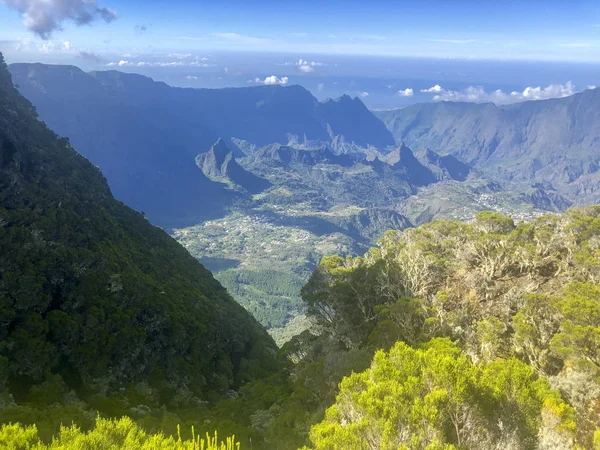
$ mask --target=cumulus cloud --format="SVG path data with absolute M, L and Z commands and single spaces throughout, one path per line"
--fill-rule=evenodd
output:
M 117 18 L 117 14 L 113 9 L 99 7 L 96 0 L 0 0 L 9 7 L 21 13 L 24 25 L 31 31 L 45 40 L 49 38 L 54 31 L 62 29 L 62 23 L 66 21 L 71 21 L 78 25 L 84 25 L 92 23 L 95 19 L 100 19 L 106 22 L 111 22 Z
M 295 62 L 286 62 L 281 65 L 288 66 L 296 66 L 298 70 L 302 72 L 307 73 L 315 72 L 315 68 L 319 66 L 325 65 L 321 62 L 305 60 L 301 58 Z
M 370 95 L 369 92 L 364 91 L 366 92 L 361 92 L 358 94 L 361 98 L 365 98 L 369 96 Z
M 436 84 L 436 85 L 431 87 L 427 89 L 421 89 L 420 92 L 423 93 L 438 93 L 442 91 L 443 89 L 441 86 Z
M 324 65 L 324 63 L 315 61 L 309 61 L 301 58 L 297 61 L 291 62 L 280 63 L 277 65 L 288 66 L 295 66 L 300 72 L 309 73 L 315 72 L 315 68 Z
M 189 53 L 170 53 L 166 56 L 173 58 L 180 59 L 187 59 L 192 57 L 193 55 Z
M 257 83 L 267 85 L 287 85 L 289 80 L 288 77 L 282 77 L 280 78 L 274 75 L 270 75 L 272 76 L 267 77 L 263 80 L 256 78 L 255 81 Z
M 298 66 L 298 70 L 305 73 L 310 73 L 315 71 L 314 67 L 308 66 L 309 65 Z
M 407 88 L 403 90 L 400 90 L 396 93 L 400 96 L 405 97 L 412 97 L 414 94 L 414 92 L 412 88 Z
M 420 92 L 431 92 L 436 94 L 433 98 L 434 101 L 461 101 L 481 103 L 486 102 L 492 102 L 496 104 L 507 104 L 530 100 L 541 100 L 555 98 L 562 98 L 572 95 L 577 92 L 573 83 L 569 81 L 565 84 L 553 84 L 546 87 L 527 87 L 522 91 L 505 92 L 499 89 L 488 93 L 482 86 L 470 86 L 465 89 L 460 91 L 452 90 L 447 90 L 436 85 L 440 89 L 432 90 L 426 90 Z
M 52 53 L 52 52 L 56 51 L 56 47 L 54 43 L 52 42 L 44 42 L 38 46 L 38 51 L 41 53 Z

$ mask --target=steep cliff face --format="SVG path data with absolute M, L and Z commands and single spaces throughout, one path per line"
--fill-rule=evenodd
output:
M 196 163 L 207 177 L 214 181 L 230 184 L 234 188 L 238 187 L 251 194 L 259 193 L 272 185 L 268 181 L 251 173 L 238 164 L 234 155 L 234 151 L 229 148 L 223 139 L 219 139 L 209 150 L 208 152 L 199 154 L 196 159 Z
M 329 126 L 332 137 L 337 136 L 343 136 L 347 142 L 351 142 L 364 147 L 372 146 L 383 149 L 395 144 L 393 136 L 386 128 L 384 124 L 369 111 L 362 101 L 358 98 L 352 98 L 346 94 L 336 99 L 328 99 L 320 104 L 321 115 L 323 119 Z

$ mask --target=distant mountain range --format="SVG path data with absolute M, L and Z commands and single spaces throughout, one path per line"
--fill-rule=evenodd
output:
M 276 143 L 287 144 L 290 140 L 328 142 L 337 137 L 345 144 L 382 147 L 395 145 L 393 137 L 385 127 L 360 101 L 345 96 L 335 101 L 320 103 L 306 90 L 299 86 L 268 86 L 233 89 L 188 89 L 174 88 L 143 76 L 112 71 L 85 73 L 76 67 L 35 64 L 15 64 L 10 66 L 11 73 L 22 94 L 35 104 L 40 116 L 51 128 L 68 137 L 76 148 L 102 169 L 117 197 L 138 210 L 142 210 L 155 223 L 168 227 L 190 224 L 222 215 L 225 207 L 233 202 L 237 196 L 218 183 L 213 183 L 196 170 L 194 160 L 199 153 L 206 152 L 218 138 L 234 138 L 260 146 Z
M 536 184 L 547 190 L 553 190 L 579 204 L 597 203 L 600 199 L 600 89 L 590 89 L 566 98 L 526 102 L 503 106 L 484 104 L 445 102 L 413 105 L 401 110 L 379 112 L 375 113 L 388 127 L 398 142 L 403 142 L 416 151 L 431 149 L 441 154 L 454 156 L 461 161 L 484 171 L 487 175 L 496 179 L 532 185 Z

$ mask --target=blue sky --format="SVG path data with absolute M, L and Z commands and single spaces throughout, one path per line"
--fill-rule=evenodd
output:
M 105 23 L 102 16 L 93 12 L 80 27 L 71 20 L 79 13 L 76 9 L 65 11 L 64 4 L 90 4 L 89 0 L 0 0 L 0 41 L 5 43 L 33 39 L 38 45 L 44 42 L 24 25 L 23 13 L 39 14 L 39 9 L 63 29 L 51 29 L 43 36 L 52 41 L 69 42 L 73 46 L 88 52 L 111 53 L 138 51 L 169 51 L 180 50 L 213 51 L 222 50 L 280 52 L 305 52 L 320 54 L 390 55 L 453 58 L 510 59 L 570 61 L 600 61 L 600 8 L 597 1 L 543 1 L 483 0 L 477 1 L 352 1 L 228 1 L 166 0 L 156 1 L 126 0 L 98 0 L 97 9 L 113 12 L 115 20 Z
M 510 0 L 315 1 L 311 0 L 214 1 L 170 0 L 0 0 L 0 49 L 8 62 L 38 62 L 76 65 L 85 70 L 117 70 L 140 73 L 176 86 L 213 88 L 265 84 L 301 84 L 320 99 L 346 94 L 358 96 L 371 108 L 402 107 L 416 102 L 448 100 L 504 103 L 569 95 L 600 84 L 600 1 Z

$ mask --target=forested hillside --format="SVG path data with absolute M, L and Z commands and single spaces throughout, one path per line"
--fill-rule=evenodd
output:
M 220 396 L 258 377 L 270 374 L 276 367 L 274 343 L 264 330 L 187 251 L 160 229 L 151 225 L 143 216 L 114 199 L 101 172 L 37 119 L 32 105 L 13 88 L 8 70 L 0 57 L 0 275 L 0 420 L 32 422 L 41 418 L 55 423 L 94 419 L 95 411 L 110 414 L 138 407 L 145 410 L 162 407 L 162 412 L 218 400 Z
M 246 384 L 238 393 L 214 405 L 187 409 L 185 427 L 209 425 L 223 433 L 238 435 L 243 448 L 266 449 L 453 449 L 596 449 L 600 443 L 600 250 L 600 207 L 591 207 L 518 224 L 496 213 L 481 213 L 471 225 L 456 221 L 440 221 L 400 232 L 390 230 L 377 246 L 362 257 L 325 257 L 302 291 L 313 327 L 288 342 L 279 352 L 288 362 L 278 374 Z M 172 421 L 153 422 L 138 416 L 142 425 L 175 434 Z M 85 439 L 84 435 L 71 434 L 72 439 Z
M 472 224 L 453 221 L 439 221 L 401 232 L 391 231 L 363 257 L 326 257 L 302 291 L 314 328 L 286 344 L 282 350 L 295 364 L 290 368 L 292 387 L 288 398 L 267 410 L 273 417 L 266 438 L 280 449 L 301 447 L 311 425 L 309 447 L 319 449 L 491 449 L 548 449 L 595 448 L 600 438 L 600 303 L 600 206 L 544 217 L 528 223 L 515 224 L 511 219 L 495 213 L 481 213 Z

